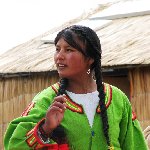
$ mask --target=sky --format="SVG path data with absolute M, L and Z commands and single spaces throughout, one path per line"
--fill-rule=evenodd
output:
M 91 8 L 95 7 L 97 4 L 90 0 L 73 0 L 75 1 L 69 0 L 0 0 L 0 50 L 0 54 L 1 54 L 10 49 L 31 39 L 44 33 L 48 31 L 54 27 L 58 26 L 69 20 L 77 17 Z

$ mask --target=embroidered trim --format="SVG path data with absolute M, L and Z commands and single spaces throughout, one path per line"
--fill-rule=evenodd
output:
M 66 100 L 67 98 L 66 106 L 67 108 L 74 112 L 83 113 L 83 111 L 82 106 L 72 101 L 68 95 L 65 95 Z M 60 85 L 58 84 L 60 83 L 57 83 L 51 86 L 53 90 L 54 90 L 56 94 L 58 93 L 58 89 Z
M 27 116 L 30 111 L 34 106 L 35 103 L 33 102 L 31 102 L 21 115 L 23 118 L 23 116 Z
M 54 90 L 57 95 L 58 91 L 60 85 L 61 84 L 57 83 L 51 86 L 53 90 Z
M 132 111 L 132 121 L 133 121 L 137 118 L 135 112 Z
M 112 99 L 112 89 L 110 85 L 105 83 L 104 86 L 104 91 L 106 95 L 105 94 L 105 98 L 106 108 L 108 108 L 111 103 Z M 97 113 L 100 113 L 101 112 L 99 104 L 96 110 Z
M 31 147 L 33 149 L 37 149 L 45 147 L 54 148 L 58 149 L 56 148 L 58 148 L 58 144 L 54 143 L 55 144 L 47 144 L 43 143 L 39 137 L 38 136 L 38 128 L 41 122 L 42 123 L 45 119 L 46 118 L 43 119 L 39 122 L 38 123 L 35 127 L 26 134 L 27 138 L 26 141 L 30 148 Z
M 68 105 L 66 107 L 72 111 L 74 112 L 83 113 L 83 109 L 82 106 L 72 101 L 68 95 L 65 95 L 65 97 L 67 100 L 66 104 Z M 111 103 L 112 99 L 112 89 L 110 85 L 105 83 L 104 86 L 104 91 L 106 95 L 105 97 L 106 107 L 107 109 Z M 60 85 L 61 84 L 57 83 L 53 85 L 52 84 L 52 89 L 54 90 L 56 94 L 58 93 L 58 89 Z M 96 110 L 97 113 L 100 113 L 101 112 L 99 104 Z
M 37 142 L 37 141 L 32 133 L 31 132 L 31 136 L 30 134 L 28 138 L 26 141 L 30 147 L 33 147 Z
M 67 98 L 67 103 L 66 101 L 67 106 L 66 107 L 74 112 L 83 113 L 83 111 L 82 106 L 81 106 L 78 104 L 74 102 L 66 95 L 65 96 L 66 100 Z

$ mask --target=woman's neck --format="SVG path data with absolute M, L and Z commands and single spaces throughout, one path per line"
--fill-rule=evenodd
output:
M 70 80 L 70 78 L 68 84 L 67 89 L 68 91 L 78 94 L 90 93 L 95 91 L 97 90 L 97 86 L 95 80 L 93 78 L 89 78 L 85 80 L 81 80 L 80 78 L 77 80 Z

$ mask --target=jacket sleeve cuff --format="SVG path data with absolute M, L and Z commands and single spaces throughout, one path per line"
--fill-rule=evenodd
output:
M 41 148 L 46 147 L 53 149 L 57 149 L 58 148 L 58 144 L 53 141 L 54 140 L 49 140 L 45 143 L 42 139 L 42 138 L 39 137 L 38 132 L 39 125 L 45 121 L 45 118 L 43 119 L 37 123 L 37 125 L 31 130 L 26 134 L 27 139 L 26 140 L 27 143 L 29 147 L 34 148 L 32 149 L 37 149 Z

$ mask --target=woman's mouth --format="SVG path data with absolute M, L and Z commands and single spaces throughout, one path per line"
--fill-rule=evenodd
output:
M 63 69 L 67 66 L 63 64 L 62 64 L 58 64 L 57 67 L 59 69 Z

